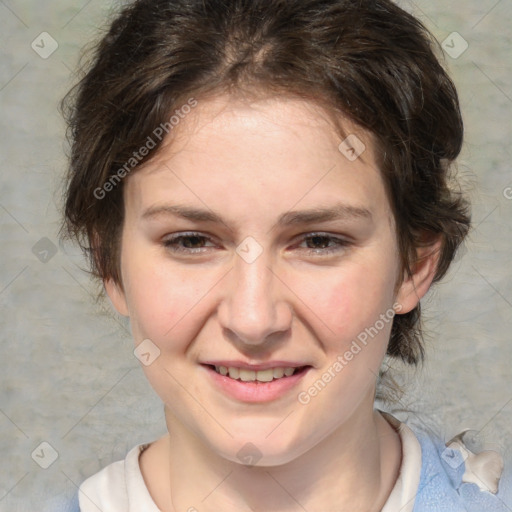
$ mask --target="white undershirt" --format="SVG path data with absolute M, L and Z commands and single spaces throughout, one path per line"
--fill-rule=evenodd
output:
M 127 454 L 125 459 L 112 463 L 83 482 L 79 489 L 79 503 L 81 512 L 121 512 L 161 512 L 154 502 L 145 484 L 139 465 L 139 455 L 150 444 L 142 444 L 134 447 Z M 422 460 L 421 455 L 421 445 L 412 430 L 406 425 L 387 413 L 380 411 L 383 415 L 399 434 L 402 447 L 402 460 L 398 478 L 392 491 L 381 512 L 413 512 L 414 499 L 418 489 L 420 478 Z

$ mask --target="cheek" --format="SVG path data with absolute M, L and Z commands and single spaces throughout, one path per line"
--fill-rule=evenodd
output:
M 309 316 L 317 318 L 315 325 L 323 326 L 322 330 L 326 335 L 326 339 L 334 339 L 341 349 L 346 342 L 355 338 L 369 327 L 374 325 L 381 315 L 389 311 L 393 304 L 393 296 L 394 274 L 382 265 L 364 264 L 360 262 L 356 264 L 351 264 L 337 270 L 331 269 L 325 272 L 307 276 L 298 274 L 294 278 L 296 283 L 302 283 L 297 288 L 297 295 L 306 303 L 310 310 Z
M 195 273 L 189 269 L 185 272 L 174 266 L 167 265 L 161 261 L 146 265 L 142 268 L 135 259 L 126 265 L 129 277 L 127 291 L 130 319 L 135 346 L 148 338 L 160 350 L 158 357 L 148 365 L 142 367 L 147 379 L 165 404 L 172 404 L 171 408 L 183 416 L 188 416 L 195 406 L 190 401 L 190 396 L 201 398 L 201 390 L 196 387 L 194 382 L 187 382 L 190 369 L 187 365 L 178 365 L 191 346 L 191 341 L 197 338 L 204 323 L 203 319 L 208 315 L 208 300 L 205 294 L 212 288 L 217 280 L 211 274 Z M 186 391 L 180 383 L 188 383 Z
M 327 428 L 336 426 L 341 418 L 349 417 L 361 401 L 373 396 L 375 383 L 386 351 L 393 320 L 393 273 L 386 273 L 386 266 L 358 265 L 339 272 L 327 272 L 323 277 L 309 281 L 310 298 L 308 304 L 312 304 L 309 319 L 313 325 L 325 355 L 323 366 L 315 376 L 314 380 L 307 383 L 298 396 L 299 403 L 306 404 L 312 415 Z
M 178 340 L 183 336 L 176 336 L 196 313 L 207 290 L 212 287 L 209 279 L 199 272 L 195 273 L 189 269 L 185 272 L 159 261 L 147 259 L 148 265 L 139 265 L 138 258 L 134 258 L 126 262 L 126 283 L 127 299 L 133 332 L 136 343 L 143 339 L 148 338 L 159 344 L 166 339 Z

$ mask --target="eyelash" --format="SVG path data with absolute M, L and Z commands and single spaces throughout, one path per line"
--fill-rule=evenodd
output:
M 351 244 L 349 241 L 324 233 L 311 233 L 306 236 L 302 237 L 302 242 L 318 238 L 322 240 L 326 240 L 330 243 L 335 243 L 337 247 L 325 248 L 308 248 L 304 249 L 308 255 L 323 256 L 332 254 L 341 251 Z M 182 241 L 196 238 L 200 240 L 212 241 L 210 238 L 199 233 L 190 232 L 177 235 L 164 240 L 163 245 L 172 252 L 190 254 L 190 255 L 203 253 L 208 249 L 204 247 L 196 248 L 184 248 L 177 245 Z

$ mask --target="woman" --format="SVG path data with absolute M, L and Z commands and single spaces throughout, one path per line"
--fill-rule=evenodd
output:
M 444 276 L 470 225 L 467 202 L 448 187 L 448 172 L 462 145 L 463 130 L 456 90 L 436 56 L 433 40 L 421 23 L 389 1 L 303 0 L 156 1 L 136 1 L 121 12 L 96 50 L 93 64 L 68 100 L 72 153 L 66 201 L 66 231 L 81 242 L 116 311 L 130 319 L 135 346 L 148 380 L 164 403 L 168 435 L 130 451 L 125 461 L 116 462 L 82 483 L 78 497 L 80 510 L 243 511 L 362 511 L 507 510 L 511 492 L 502 479 L 502 458 L 496 453 L 471 454 L 461 435 L 445 445 L 374 407 L 380 368 L 385 354 L 415 366 L 423 359 L 419 303 L 432 284 Z

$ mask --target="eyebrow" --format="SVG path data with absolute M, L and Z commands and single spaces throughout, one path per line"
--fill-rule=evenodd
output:
M 372 213 L 366 208 L 338 203 L 332 207 L 326 208 L 316 208 L 300 211 L 296 210 L 287 212 L 281 215 L 274 227 L 281 227 L 308 224 L 349 219 L 355 219 L 372 220 Z M 143 212 L 142 219 L 149 219 L 161 216 L 170 215 L 183 218 L 195 222 L 208 222 L 228 225 L 221 216 L 210 210 L 180 205 L 157 205 L 149 208 Z

